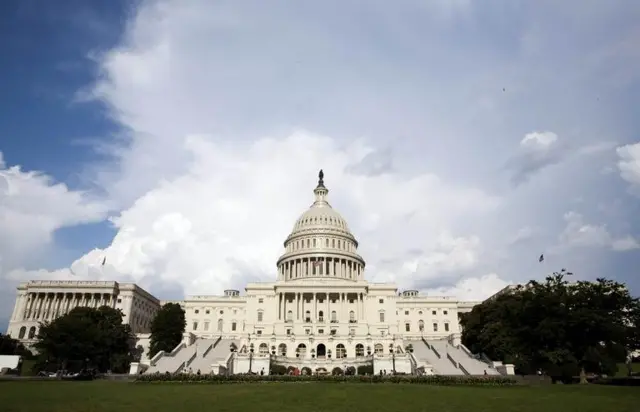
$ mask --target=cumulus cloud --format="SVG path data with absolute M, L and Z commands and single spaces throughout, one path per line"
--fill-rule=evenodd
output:
M 282 251 L 282 244 L 297 218 L 312 202 L 317 171 L 321 166 L 325 171 L 325 184 L 329 187 L 331 204 L 344 215 L 362 244 L 361 252 L 371 267 L 367 276 L 372 280 L 396 281 L 406 286 L 426 287 L 440 276 L 460 276 L 460 272 L 474 269 L 478 260 L 477 251 L 480 240 L 476 237 L 455 237 L 447 233 L 452 218 L 473 218 L 492 212 L 499 203 L 499 199 L 476 189 L 447 184 L 435 176 L 426 174 L 407 179 L 397 174 L 366 176 L 347 172 L 351 167 L 372 153 L 372 149 L 360 142 L 341 148 L 331 138 L 299 132 L 282 139 L 263 138 L 249 145 L 223 145 L 201 136 L 187 137 L 182 144 L 192 153 L 193 161 L 185 173 L 163 183 L 145 194 L 112 221 L 119 233 L 105 251 L 93 251 L 73 264 L 72 269 L 77 276 L 121 278 L 125 274 L 141 284 L 153 281 L 180 283 L 189 294 L 205 290 L 215 293 L 247 281 L 253 273 L 255 280 L 268 281 L 276 278 L 275 262 Z M 102 256 L 106 256 L 109 271 L 102 273 L 99 266 Z M 388 259 L 384 271 L 376 271 L 377 261 Z M 392 198 L 394 202 L 384 202 L 381 196 Z M 61 271 L 51 276 L 65 276 L 67 272 Z M 435 236 L 423 236 L 426 230 Z
M 533 132 L 529 133 L 520 141 L 518 154 L 509 160 L 508 167 L 512 173 L 511 181 L 515 186 L 525 182 L 534 174 L 546 168 L 563 160 L 566 154 L 566 150 L 560 145 L 558 135 L 552 132 L 547 131 L 543 132 Z
M 566 226 L 560 237 L 561 244 L 570 247 L 608 247 L 615 251 L 626 251 L 640 248 L 640 245 L 636 239 L 629 235 L 618 237 L 613 236 L 609 231 L 606 225 L 596 225 L 585 222 L 583 216 L 576 212 L 571 211 L 564 215 Z
M 546 242 L 553 242 L 564 227 L 556 222 L 574 198 L 583 197 L 585 205 L 598 204 L 603 188 L 593 183 L 593 162 L 578 159 L 570 168 L 562 169 L 569 146 L 595 157 L 612 149 L 600 144 L 603 130 L 616 137 L 621 131 L 617 106 L 596 104 L 591 91 L 600 85 L 606 59 L 585 67 L 583 57 L 595 48 L 603 51 L 612 39 L 598 35 L 596 46 L 584 41 L 604 13 L 583 13 L 566 39 L 567 49 L 557 47 L 557 31 L 548 9 L 509 10 L 511 18 L 484 13 L 470 1 L 450 2 L 372 2 L 365 17 L 360 6 L 341 2 L 294 3 L 228 2 L 158 0 L 140 2 L 117 46 L 93 56 L 100 76 L 81 93 L 83 98 L 103 102 L 111 119 L 121 126 L 125 139 L 100 141 L 100 149 L 111 157 L 84 172 L 107 194 L 110 205 L 118 209 L 111 221 L 118 232 L 108 248 L 93 250 L 66 268 L 51 272 L 11 271 L 11 279 L 62 277 L 134 280 L 155 293 L 217 293 L 226 287 L 242 288 L 246 281 L 275 279 L 275 261 L 296 218 L 309 206 L 318 168 L 324 168 L 332 205 L 348 220 L 367 262 L 366 277 L 373 281 L 391 281 L 429 293 L 455 294 L 466 299 L 482 299 L 509 283 L 545 275 L 522 262 L 535 262 Z M 583 231 L 573 216 L 571 231 L 562 238 L 571 244 L 601 244 L 617 250 L 634 247 L 633 238 L 606 236 L 597 228 Z M 570 267 L 574 272 L 598 270 L 590 254 L 571 248 L 582 268 Z M 554 19 L 574 18 L 574 7 L 554 5 Z M 517 184 L 530 181 L 516 190 L 503 188 L 506 178 Z M 515 154 L 512 149 L 513 138 L 527 132 Z
M 51 241 L 53 233 L 59 228 L 102 220 L 108 210 L 102 203 L 93 199 L 85 193 L 71 190 L 63 183 L 56 182 L 45 174 L 34 171 L 24 171 L 18 166 L 6 167 L 0 151 L 0 210 L 0 254 L 5 264 L 21 262 L 26 255 L 31 255 L 38 249 Z
M 15 284 L 11 279 L 22 277 L 9 274 L 12 270 L 27 265 L 32 267 L 42 262 L 43 257 L 52 245 L 53 235 L 58 229 L 103 220 L 108 210 L 102 203 L 82 192 L 71 190 L 63 183 L 56 182 L 44 173 L 33 171 L 24 171 L 18 166 L 7 167 L 0 151 L 0 278 L 3 287 L 0 293 L 0 315 L 6 313 L 12 303 L 11 297 Z
M 630 184 L 630 190 L 636 194 L 640 194 L 640 143 L 635 143 L 622 146 L 617 148 L 616 151 L 619 158 L 617 164 L 620 175 L 621 178 Z

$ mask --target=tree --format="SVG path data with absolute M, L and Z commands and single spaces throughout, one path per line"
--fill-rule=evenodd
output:
M 66 369 L 71 365 L 71 369 L 77 369 L 81 367 L 94 367 L 102 371 L 111 370 L 125 372 L 131 359 L 135 341 L 129 325 L 123 324 L 123 316 L 122 311 L 105 306 L 99 308 L 79 307 L 75 308 L 65 315 L 48 322 L 43 323 L 40 329 L 35 346 L 40 355 L 41 359 L 48 363 L 55 362 L 62 369 Z
M 543 369 L 551 376 L 570 377 L 580 373 L 583 381 L 587 372 L 612 374 L 616 369 L 616 363 L 624 360 L 626 353 L 639 347 L 638 320 L 640 316 L 640 300 L 632 297 L 624 285 L 611 280 L 599 279 L 593 282 L 582 281 L 570 284 L 565 279 L 566 271 L 561 271 L 546 279 L 544 283 L 532 282 L 477 306 L 469 313 L 461 317 L 463 343 L 476 353 L 482 351 L 490 357 L 514 364 L 520 373 L 533 373 L 538 369 Z
M 25 359 L 30 359 L 34 357 L 33 353 L 17 340 L 8 335 L 0 334 L 0 355 L 17 355 L 22 357 Z
M 186 326 L 186 321 L 185 312 L 179 304 L 175 303 L 167 303 L 157 312 L 151 324 L 151 332 L 149 354 L 150 359 L 161 351 L 170 352 L 182 341 L 182 337 Z

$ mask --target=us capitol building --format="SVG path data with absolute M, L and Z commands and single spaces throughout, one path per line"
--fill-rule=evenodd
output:
M 272 365 L 280 365 L 298 373 L 332 373 L 337 367 L 342 370 L 366 366 L 375 373 L 401 373 L 458 375 L 513 374 L 513 367 L 472 354 L 461 344 L 458 314 L 470 311 L 477 302 L 462 302 L 453 297 L 422 296 L 415 290 L 398 291 L 395 284 L 365 281 L 365 261 L 358 253 L 358 243 L 342 216 L 330 205 L 321 170 L 312 205 L 297 220 L 290 235 L 284 241 L 284 252 L 277 262 L 277 278 L 275 282 L 246 284 L 244 296 L 238 290 L 226 290 L 223 296 L 190 296 L 178 302 L 185 310 L 187 323 L 182 342 L 170 353 L 160 352 L 150 360 L 147 355 L 150 340 L 149 327 L 155 313 L 164 303 L 136 285 L 99 281 L 32 281 L 19 284 L 14 311 L 9 324 L 8 334 L 29 346 L 34 342 L 40 322 L 51 320 L 78 306 L 98 307 L 106 305 L 123 310 L 125 323 L 130 324 L 144 353 L 140 362 L 132 364 L 131 373 L 177 372 L 184 371 L 207 373 L 269 373 Z

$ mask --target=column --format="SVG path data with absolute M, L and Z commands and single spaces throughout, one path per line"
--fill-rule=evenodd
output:
M 287 319 L 287 294 L 285 291 L 283 294 L 283 317 L 286 322 Z
M 317 304 L 317 293 L 314 292 L 313 295 L 313 313 L 311 318 L 313 322 L 317 321 L 317 309 L 318 311 Z
M 325 318 L 325 322 L 330 323 L 331 319 L 331 314 L 330 297 L 328 291 L 326 294 L 326 303 Z
M 282 303 L 282 294 L 280 293 L 278 293 L 278 318 L 280 322 L 282 319 L 282 309 L 281 311 Z
M 38 301 L 37 308 L 36 319 L 42 319 L 43 313 L 43 308 L 44 302 L 46 297 L 41 295 L 42 294 L 38 293 Z
M 299 321 L 300 319 L 300 293 L 296 293 L 296 321 Z

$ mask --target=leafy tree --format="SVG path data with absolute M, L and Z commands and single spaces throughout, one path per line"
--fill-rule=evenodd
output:
M 0 355 L 17 355 L 22 357 L 25 359 L 30 359 L 34 357 L 33 353 L 17 340 L 8 335 L 0 334 Z
M 94 367 L 102 371 L 112 370 L 122 372 L 126 371 L 134 350 L 133 345 L 135 341 L 129 325 L 123 324 L 123 316 L 122 311 L 105 306 L 99 308 L 79 307 L 75 308 L 65 315 L 50 322 L 43 323 L 38 334 L 38 340 L 34 346 L 40 354 L 41 360 L 49 364 L 53 362 L 63 369 L 67 369 L 72 364 L 71 370 L 82 366 Z
M 182 340 L 186 325 L 186 319 L 184 310 L 178 303 L 167 303 L 157 312 L 151 324 L 151 332 L 149 354 L 150 358 L 154 356 L 161 351 L 171 352 Z
M 625 286 L 612 280 L 598 279 L 593 282 L 582 281 L 570 284 L 564 279 L 568 272 L 563 270 L 546 279 L 543 283 L 532 281 L 526 285 L 482 303 L 461 317 L 463 343 L 476 353 L 483 352 L 492 359 L 499 359 L 514 364 L 520 373 L 533 373 L 538 369 L 543 369 L 551 376 L 570 377 L 580 373 L 583 378 L 587 372 L 612 374 L 616 369 L 616 362 L 624 361 L 627 352 L 640 347 L 640 334 L 638 330 L 640 315 L 640 301 L 630 295 Z

